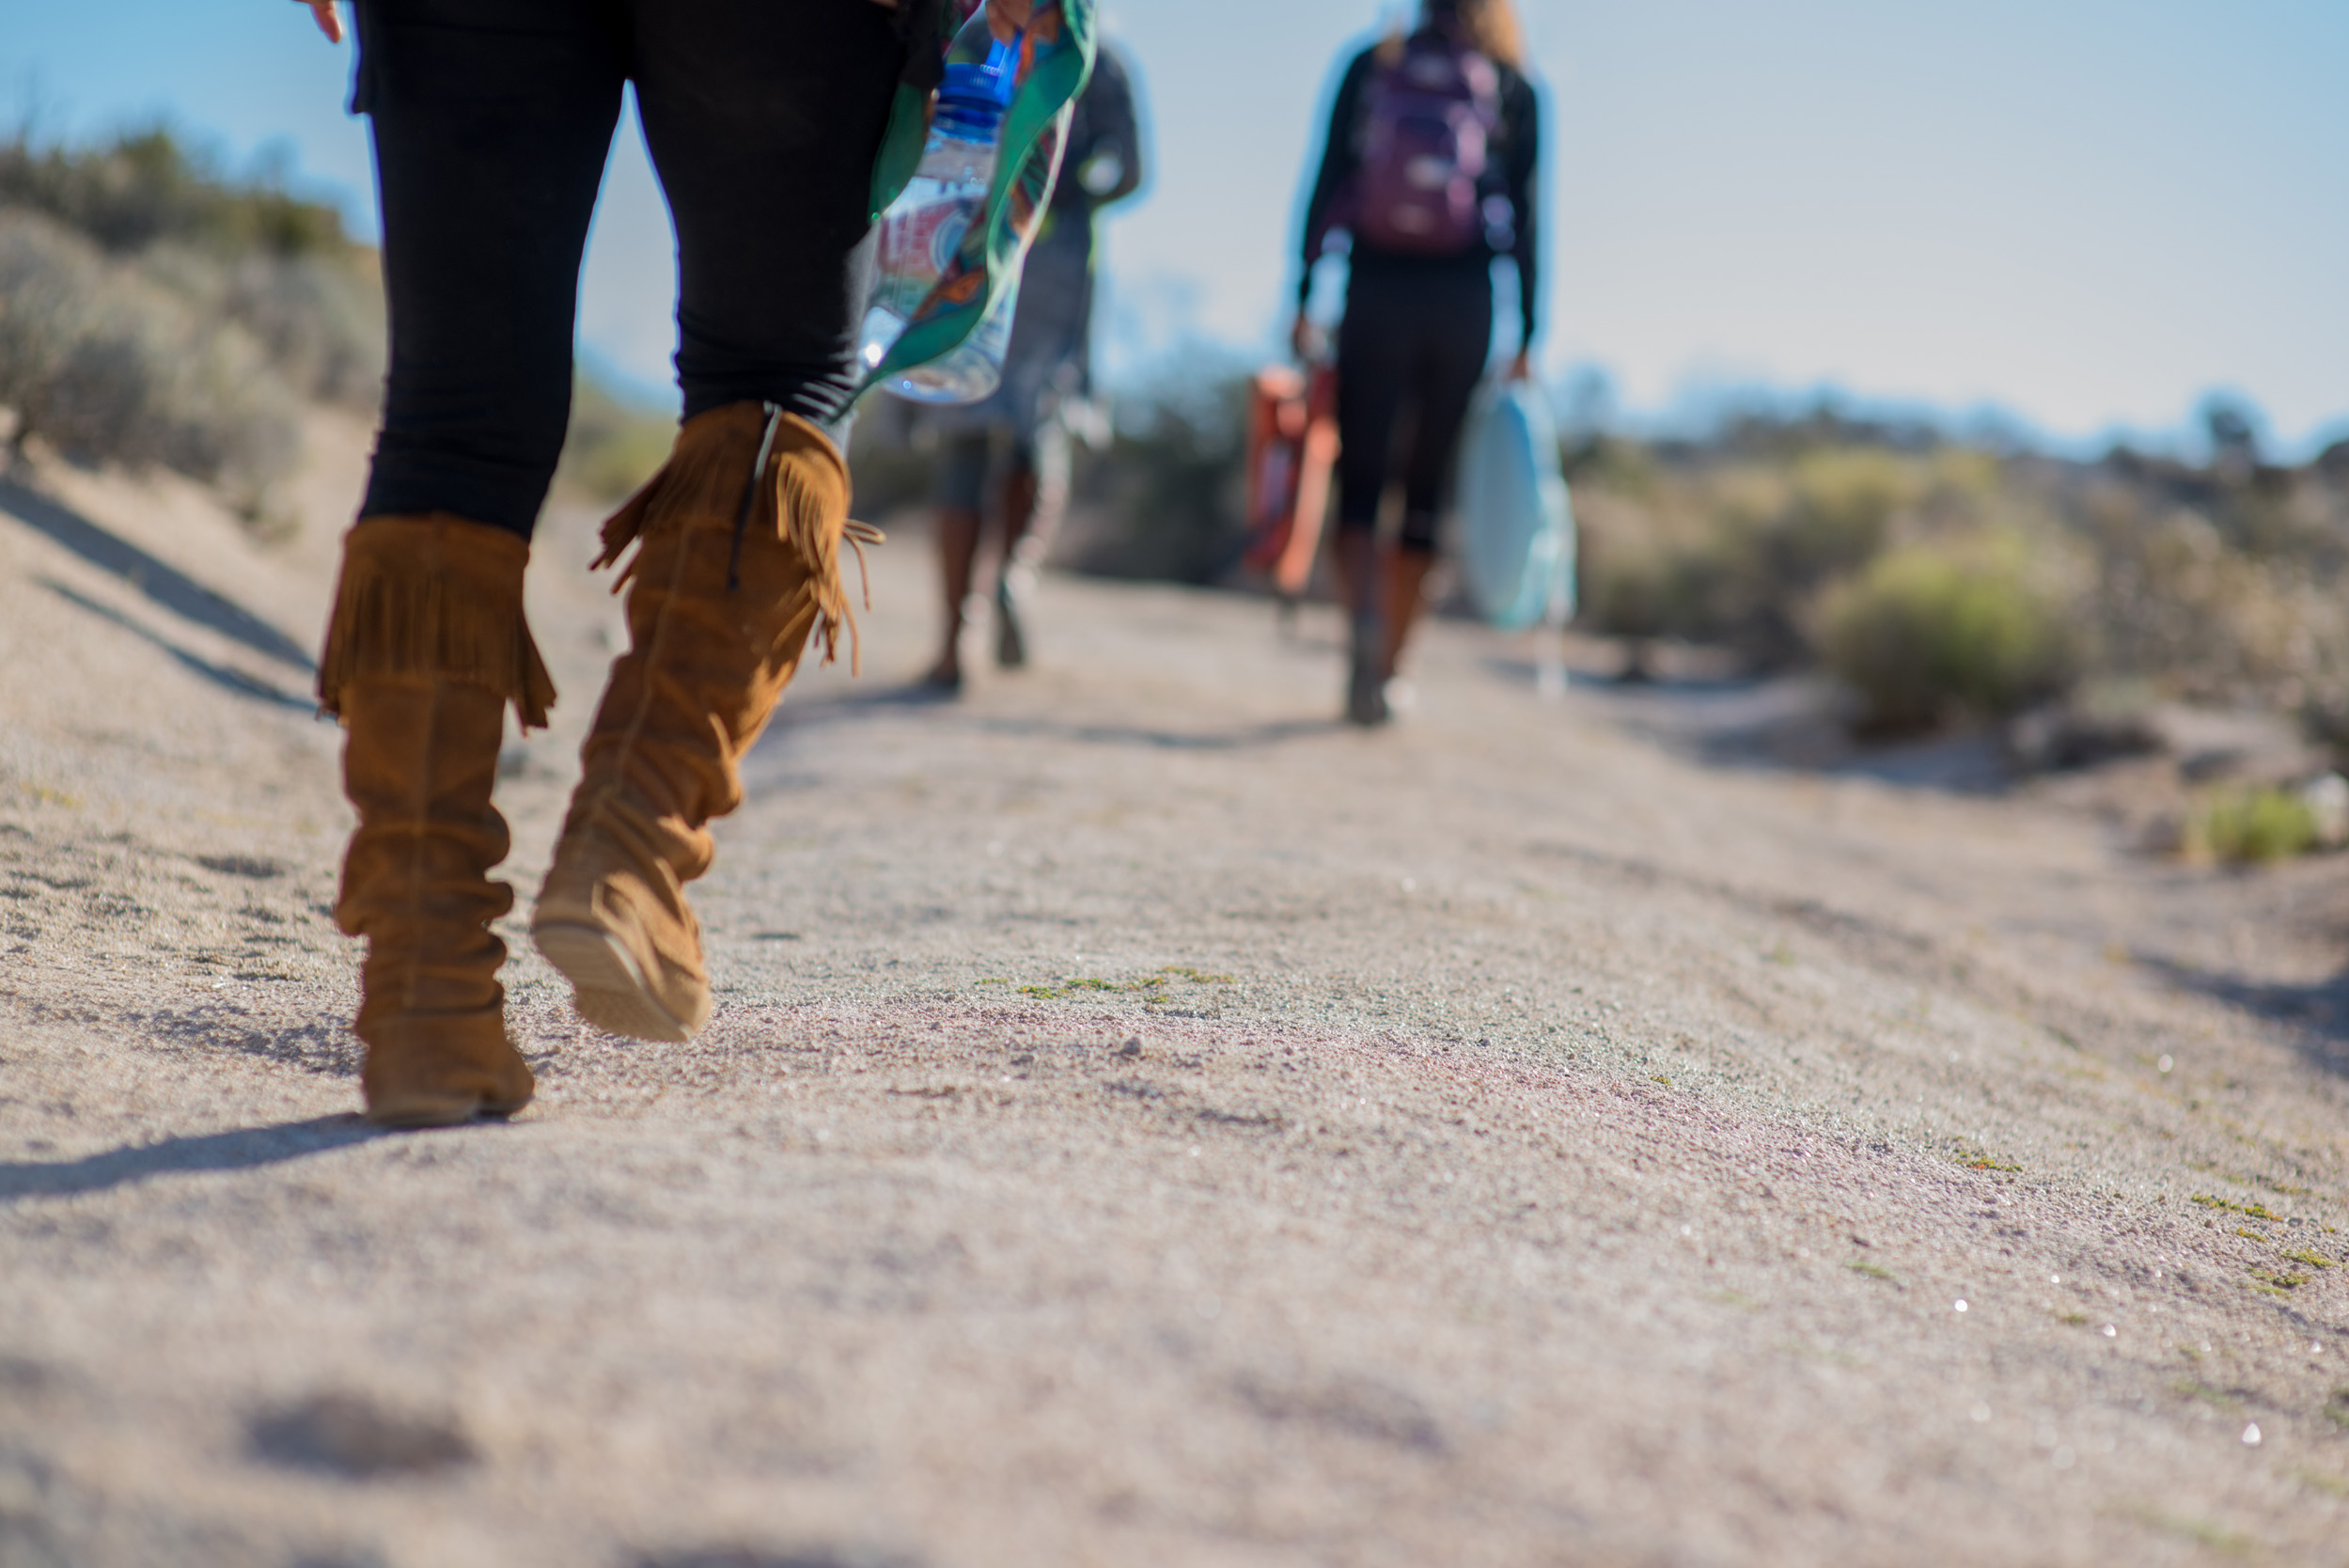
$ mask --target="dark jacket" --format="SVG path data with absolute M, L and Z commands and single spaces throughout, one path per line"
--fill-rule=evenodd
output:
M 1050 209 L 1057 221 L 1088 220 L 1093 211 L 1131 195 L 1144 180 L 1143 152 L 1129 75 L 1117 52 L 1104 39 L 1098 47 L 1092 74 L 1073 108 L 1061 169 Z M 1088 165 L 1105 155 L 1116 159 L 1120 173 L 1117 180 L 1104 191 L 1087 190 L 1080 177 Z
M 1531 343 L 1537 323 L 1539 101 L 1532 86 L 1519 71 L 1495 62 L 1500 80 L 1500 122 L 1490 158 L 1499 192 L 1511 203 L 1514 231 L 1507 252 L 1514 262 L 1520 280 L 1522 341 Z M 1377 45 L 1360 52 L 1348 65 L 1333 106 L 1323 160 L 1307 210 L 1299 301 L 1301 306 L 1310 291 L 1311 271 L 1332 227 L 1335 203 L 1360 167 L 1363 97 L 1370 73 L 1379 68 Z M 1355 240 L 1349 254 L 1355 265 L 1430 265 L 1430 258 L 1382 254 Z M 1488 243 L 1480 239 L 1464 259 L 1487 265 L 1496 253 Z M 1452 259 L 1438 259 L 1433 265 L 1450 265 Z

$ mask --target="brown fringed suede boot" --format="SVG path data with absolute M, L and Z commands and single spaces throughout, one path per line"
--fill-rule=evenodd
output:
M 514 533 L 438 513 L 365 518 L 345 537 L 342 569 L 318 682 L 321 707 L 345 724 L 344 787 L 360 818 L 347 853 L 336 917 L 344 933 L 368 939 L 355 1031 L 368 1047 L 362 1081 L 369 1121 L 393 1127 L 443 1125 L 522 1109 L 534 1093 L 533 1074 L 506 1034 L 498 973 L 507 950 L 487 926 L 512 907 L 512 890 L 486 874 L 509 853 L 509 830 L 491 802 L 508 702 L 525 727 L 542 727 L 555 692 L 524 620 L 522 585 L 529 546 Z
M 738 762 L 762 730 L 821 617 L 826 663 L 843 625 L 854 635 L 839 581 L 838 549 L 844 536 L 857 548 L 880 535 L 847 519 L 851 481 L 841 455 L 813 424 L 769 405 L 743 401 L 701 414 L 684 424 L 667 464 L 605 524 L 600 567 L 616 561 L 633 541 L 637 550 L 621 574 L 632 648 L 617 660 L 583 754 L 585 769 L 533 918 L 532 934 L 541 952 L 574 983 L 574 1007 L 591 1025 L 647 1041 L 683 1042 L 706 1022 L 711 1002 L 697 924 L 682 886 L 710 869 L 713 843 L 704 824 L 741 804 Z

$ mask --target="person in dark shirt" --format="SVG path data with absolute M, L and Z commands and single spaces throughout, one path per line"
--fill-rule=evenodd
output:
M 994 588 L 996 664 L 1018 668 L 1027 660 L 1023 588 L 1048 543 L 1051 525 L 1066 497 L 1071 472 L 1067 425 L 1089 400 L 1096 215 L 1137 190 L 1145 179 L 1142 138 L 1128 71 L 1104 39 L 1088 82 L 1073 106 L 1059 180 L 1026 260 L 1000 387 L 979 404 L 938 410 L 926 417 L 940 438 L 933 486 L 944 616 L 940 651 L 923 680 L 935 692 L 951 695 L 962 688 L 961 639 L 979 549 L 990 470 L 1002 469 L 995 490 L 1003 525 L 1002 553 Z
M 1348 233 L 1349 285 L 1336 348 L 1339 426 L 1338 565 L 1353 627 L 1346 712 L 1355 722 L 1374 726 L 1389 716 L 1386 693 L 1419 604 L 1423 581 L 1433 560 L 1447 479 L 1471 399 L 1487 365 L 1493 330 L 1492 260 L 1504 254 L 1513 261 L 1519 281 L 1519 346 L 1508 374 L 1526 378 L 1537 323 L 1539 102 L 1522 68 L 1521 37 L 1507 0 L 1423 0 L 1416 26 L 1355 55 L 1341 79 L 1307 215 L 1293 346 L 1306 358 L 1313 337 L 1305 310 L 1314 264 L 1338 231 Z M 1454 242 L 1439 224 L 1422 243 L 1374 220 L 1386 191 L 1365 188 L 1396 176 L 1365 164 L 1386 128 L 1374 122 L 1401 101 L 1396 78 L 1425 56 L 1453 60 L 1477 90 L 1468 141 L 1484 141 L 1482 166 L 1476 176 L 1477 221 Z M 1383 557 L 1374 539 L 1380 496 L 1398 466 L 1405 495 L 1397 548 Z M 1410 435 L 1400 455 L 1392 449 L 1398 418 L 1408 410 Z

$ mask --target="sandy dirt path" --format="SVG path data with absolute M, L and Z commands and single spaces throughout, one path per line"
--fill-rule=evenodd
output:
M 327 919 L 345 815 L 305 692 L 355 445 L 322 439 L 303 534 L 258 551 L 199 494 L 43 467 L 0 483 L 0 1563 L 21 1564 L 782 1565 L 2349 1562 L 2349 1011 L 2341 984 L 2349 881 L 2338 860 L 2246 878 L 2144 860 L 2059 791 L 1973 799 L 1844 777 L 1703 766 L 1634 732 L 1615 693 L 1538 701 L 1519 646 L 1463 625 L 1429 636 L 1409 721 L 1369 737 L 1334 724 L 1334 626 L 1310 616 L 1285 640 L 1261 603 L 1174 589 L 1047 581 L 1037 617 L 1041 666 L 942 707 L 901 699 L 929 624 L 925 559 L 902 541 L 877 553 L 862 682 L 825 670 L 793 691 L 699 895 L 720 993 L 713 1027 L 685 1047 L 629 1044 L 587 1030 L 510 919 L 512 1014 L 542 1091 L 512 1125 L 383 1137 L 353 1121 L 352 952 Z M 504 787 L 524 906 L 543 868 L 615 618 L 581 568 L 592 518 L 563 511 L 534 565 L 534 618 L 564 691 L 554 732 L 510 748 Z

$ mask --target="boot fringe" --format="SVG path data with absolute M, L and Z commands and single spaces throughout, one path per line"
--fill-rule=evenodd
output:
M 845 541 L 857 557 L 861 579 L 865 570 L 864 545 L 885 542 L 881 529 L 851 519 L 836 529 L 825 525 L 834 500 L 819 478 L 824 469 L 838 475 L 842 493 L 848 488 L 845 466 L 829 440 L 809 421 L 767 405 L 765 427 L 772 432 L 759 448 L 767 454 L 763 471 L 750 475 L 751 494 L 745 497 L 741 484 L 744 463 L 739 448 L 728 441 L 680 442 L 669 461 L 605 522 L 601 532 L 602 550 L 591 568 L 612 566 L 659 519 L 734 516 L 747 499 L 746 526 L 778 540 L 798 555 L 810 578 L 819 621 L 812 636 L 822 645 L 822 664 L 835 663 L 839 631 L 846 628 L 852 646 L 852 673 L 861 673 L 861 640 L 841 578 L 839 546 Z M 620 568 L 612 588 L 616 594 L 625 589 L 642 554 Z M 811 476 L 809 463 L 789 461 L 798 453 L 808 453 L 820 471 Z M 870 609 L 869 579 L 864 585 L 865 608 Z M 729 411 L 713 411 L 701 418 L 724 417 Z
M 352 681 L 370 677 L 431 675 L 493 691 L 512 704 L 523 729 L 543 729 L 556 691 L 525 620 L 520 589 L 527 544 L 502 530 L 436 514 L 428 518 L 367 518 L 347 536 L 337 597 L 320 662 L 318 692 L 321 712 L 340 716 L 343 688 Z M 436 529 L 434 538 L 417 537 L 424 525 Z
M 600 526 L 601 552 L 589 564 L 590 572 L 615 564 L 644 530 L 651 506 L 681 466 L 688 464 L 697 468 L 716 468 L 709 454 L 696 453 L 690 459 L 674 450 L 669 460 L 647 480 Z M 635 563 L 632 561 L 615 578 L 612 592 L 619 595 L 634 573 Z

